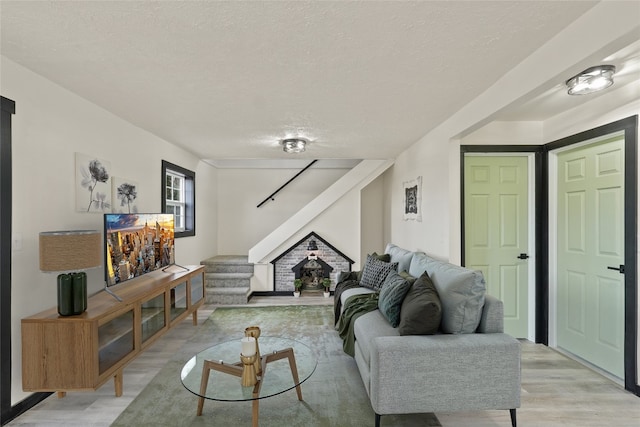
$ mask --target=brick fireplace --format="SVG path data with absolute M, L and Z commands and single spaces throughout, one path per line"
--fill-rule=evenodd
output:
M 320 291 L 324 289 L 321 283 L 322 278 L 329 277 L 331 281 L 331 290 L 335 287 L 337 273 L 341 271 L 351 271 L 353 261 L 316 233 L 312 232 L 286 250 L 271 262 L 274 273 L 274 292 L 293 292 L 294 288 L 293 283 L 294 279 L 299 278 L 303 281 L 302 291 Z

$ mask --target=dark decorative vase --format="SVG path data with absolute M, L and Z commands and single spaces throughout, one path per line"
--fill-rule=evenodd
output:
M 85 311 L 87 307 L 87 296 L 86 273 L 80 272 L 81 273 L 59 274 L 57 281 L 58 307 L 58 313 L 62 316 L 78 315 Z

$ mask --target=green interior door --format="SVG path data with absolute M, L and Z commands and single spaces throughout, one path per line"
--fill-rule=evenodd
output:
M 557 346 L 566 350 L 624 380 L 624 274 L 610 268 L 619 268 L 624 261 L 624 137 L 616 137 L 560 153 L 557 157 L 558 176 L 557 221 Z
M 504 305 L 504 328 L 506 333 L 518 338 L 528 338 L 528 300 L 529 278 L 528 240 L 529 235 L 528 204 L 528 156 L 482 156 L 466 154 L 464 160 L 464 197 L 465 265 L 483 272 L 487 285 L 487 292 L 502 300 Z

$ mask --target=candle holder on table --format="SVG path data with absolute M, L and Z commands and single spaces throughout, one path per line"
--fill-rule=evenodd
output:
M 255 346 L 257 357 L 255 363 L 255 369 L 256 375 L 261 376 L 262 374 L 262 370 L 261 359 L 258 340 L 260 336 L 261 332 L 260 328 L 257 326 L 250 326 L 245 329 L 245 337 L 253 337 L 255 340 Z

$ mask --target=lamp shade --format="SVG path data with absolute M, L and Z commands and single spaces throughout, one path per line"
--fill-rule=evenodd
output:
M 99 231 L 95 230 L 73 230 L 71 231 L 61 231 L 41 232 L 39 236 L 39 248 L 40 270 L 46 272 L 76 271 L 98 267 L 101 265 L 102 252 L 101 249 L 101 235 Z

